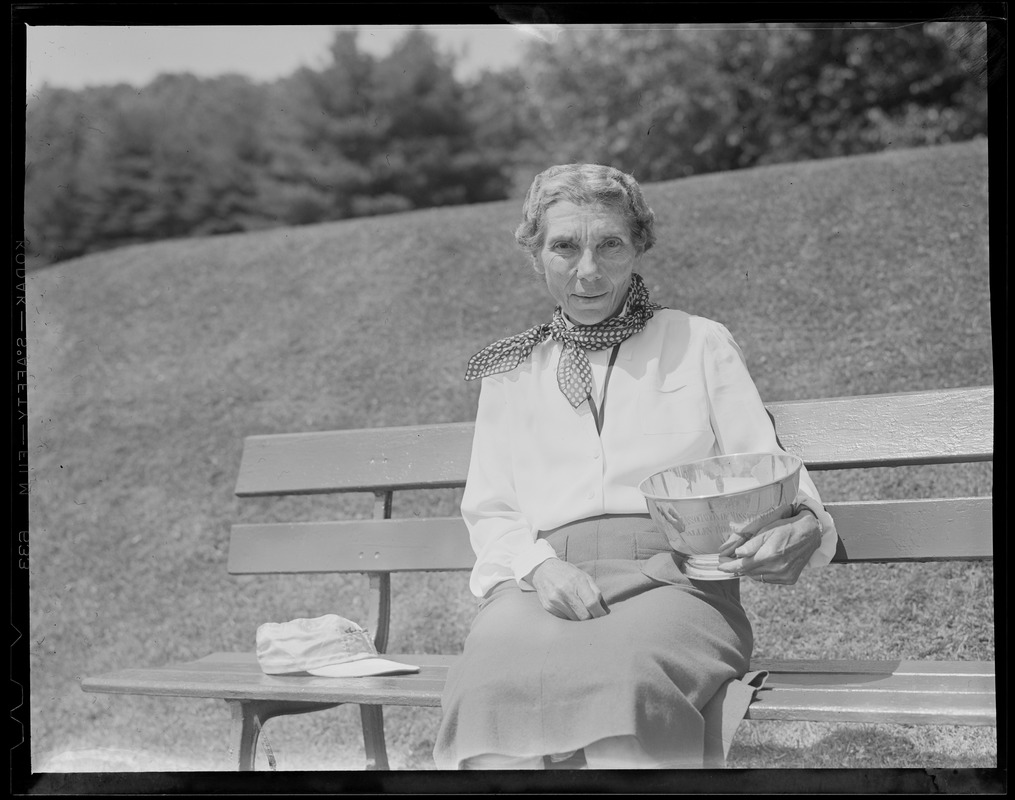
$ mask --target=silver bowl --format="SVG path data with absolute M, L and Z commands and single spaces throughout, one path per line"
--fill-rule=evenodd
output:
M 717 456 L 675 466 L 656 473 L 642 481 L 639 488 L 645 497 L 650 515 L 675 551 L 687 557 L 683 568 L 689 577 L 710 580 L 732 579 L 732 575 L 717 570 L 719 564 L 732 558 L 719 556 L 718 551 L 733 533 L 745 541 L 770 522 L 789 516 L 798 490 L 802 461 L 795 456 L 782 453 L 743 453 Z

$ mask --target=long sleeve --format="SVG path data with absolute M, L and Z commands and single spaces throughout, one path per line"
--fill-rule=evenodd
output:
M 703 351 L 703 366 L 710 406 L 710 420 L 720 453 L 783 451 L 777 441 L 775 430 L 755 385 L 749 374 L 743 354 L 726 327 L 713 321 L 706 329 Z M 821 544 L 809 560 L 809 566 L 820 566 L 829 563 L 836 550 L 837 536 L 833 519 L 825 510 L 816 487 L 805 469 L 801 470 L 799 492 L 795 501 L 813 511 L 821 524 L 823 532 Z
M 553 548 L 544 540 L 537 540 L 537 531 L 519 510 L 511 455 L 513 447 L 510 419 L 511 412 L 502 376 L 483 379 L 478 406 L 470 465 L 461 509 L 477 559 L 470 581 L 470 589 L 477 596 L 482 596 L 499 582 L 513 578 L 524 588 L 530 588 L 521 582 L 539 563 L 555 555 Z

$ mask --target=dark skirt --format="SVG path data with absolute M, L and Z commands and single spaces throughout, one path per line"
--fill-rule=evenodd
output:
M 721 765 L 735 727 L 744 714 L 758 681 L 747 674 L 753 641 L 750 623 L 740 603 L 738 580 L 699 581 L 686 578 L 665 538 L 646 515 L 620 515 L 581 520 L 543 535 L 560 557 L 587 572 L 601 589 L 611 613 L 585 622 L 561 619 L 543 609 L 534 591 L 521 591 L 514 580 L 498 584 L 482 599 L 461 657 L 451 669 L 442 699 L 443 717 L 433 755 L 440 769 L 457 769 L 470 757 L 491 753 L 513 756 L 549 756 L 573 752 L 603 738 L 635 735 L 643 749 L 660 764 L 696 767 Z

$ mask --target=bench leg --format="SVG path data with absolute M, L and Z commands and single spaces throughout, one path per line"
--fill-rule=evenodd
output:
M 383 706 L 361 704 L 360 708 L 366 758 L 366 770 L 388 770 L 389 766 L 386 751 L 383 721 Z
M 331 703 L 297 703 L 274 701 L 255 701 L 227 700 L 232 716 L 231 756 L 237 758 L 238 771 L 254 771 L 257 745 L 263 725 L 270 719 L 277 716 L 301 714 L 333 708 L 341 704 Z
M 232 746 L 230 755 L 237 759 L 238 771 L 254 771 L 256 748 L 260 733 L 262 722 L 257 715 L 256 703 L 250 703 L 239 701 L 227 701 L 231 709 L 232 719 Z

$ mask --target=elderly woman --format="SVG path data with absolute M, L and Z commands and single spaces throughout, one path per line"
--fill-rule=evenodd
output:
M 469 587 L 481 600 L 461 658 L 451 670 L 442 701 L 443 717 L 434 753 L 437 766 L 444 769 L 535 768 L 558 765 L 616 769 L 721 766 L 729 741 L 753 694 L 747 673 L 754 639 L 740 600 L 738 576 L 775 584 L 794 584 L 804 567 L 826 564 L 834 552 L 837 534 L 813 484 L 804 471 L 792 516 L 771 524 L 745 542 L 732 536 L 722 551 L 729 580 L 699 580 L 650 520 L 639 485 L 648 475 L 679 463 L 733 452 L 781 452 L 772 424 L 730 331 L 717 322 L 654 304 L 637 270 L 655 239 L 652 213 L 633 177 L 606 165 L 553 166 L 536 177 L 528 192 L 516 237 L 557 304 L 550 322 L 493 343 L 471 359 L 466 379 L 483 378 L 462 511 L 477 557 Z

